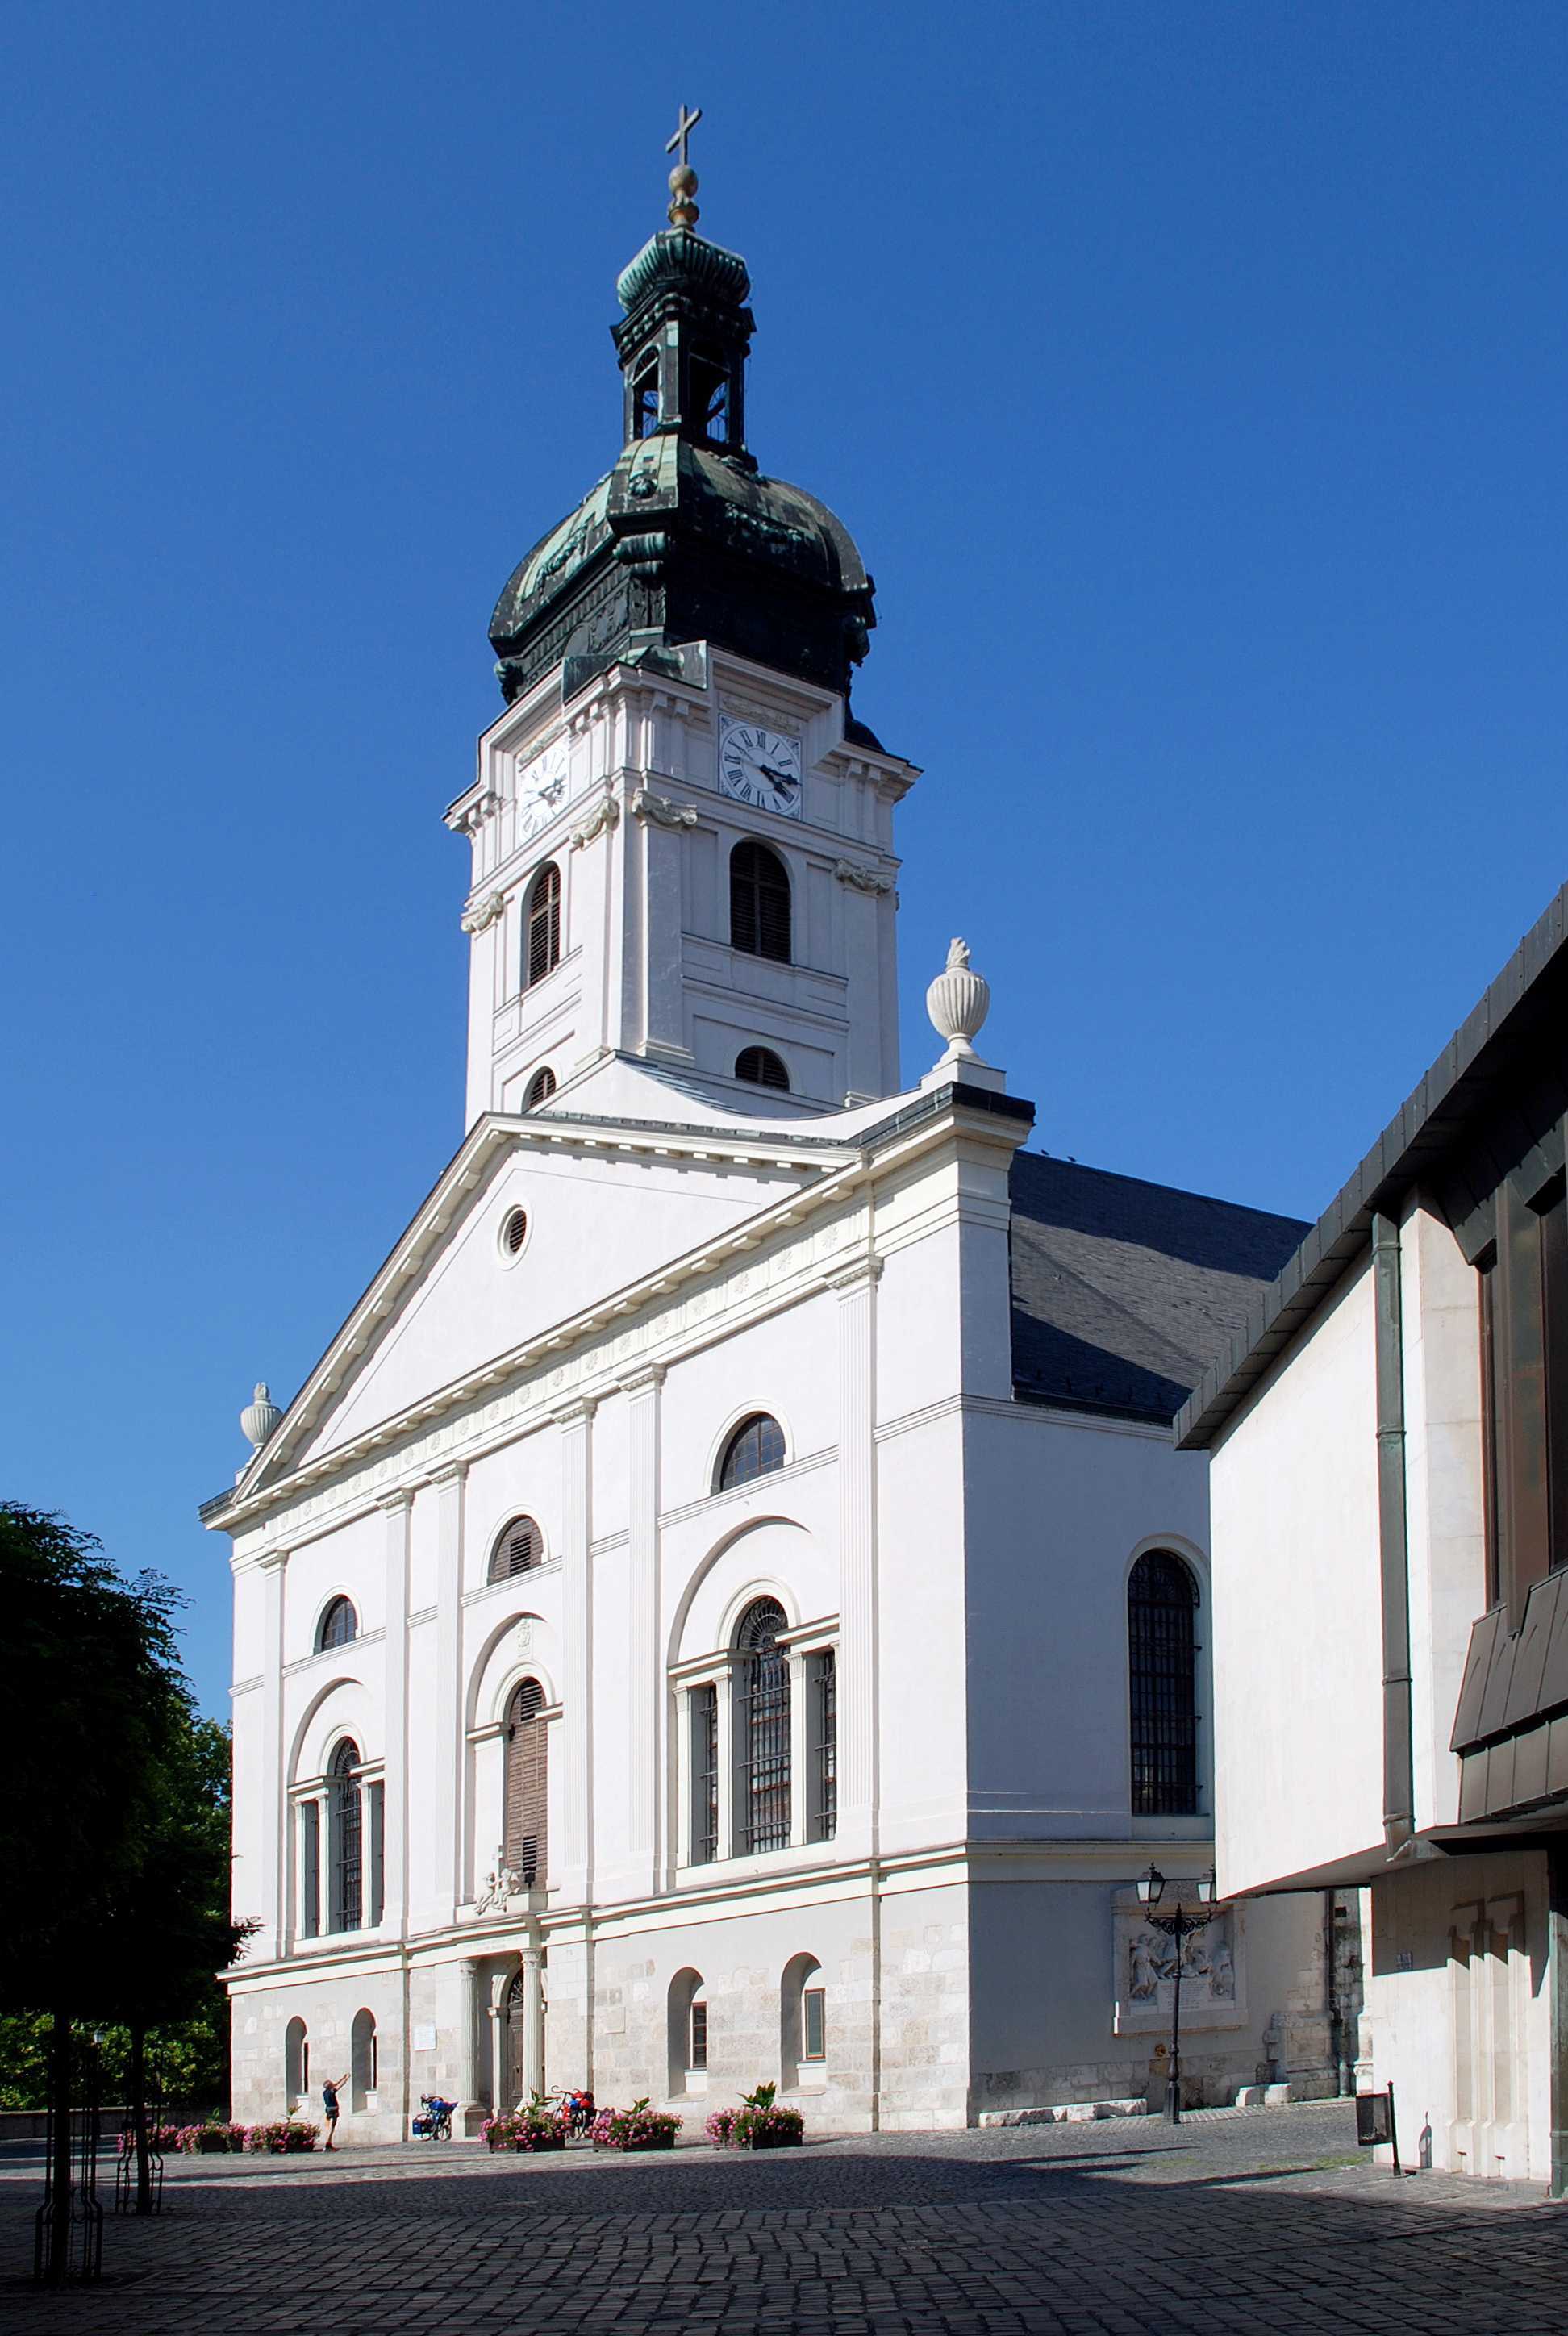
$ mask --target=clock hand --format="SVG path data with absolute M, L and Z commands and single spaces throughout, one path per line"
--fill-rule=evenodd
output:
M 778 770 L 765 764 L 758 764 L 759 774 L 777 786 L 792 787 L 795 783 L 794 774 L 791 772 Z

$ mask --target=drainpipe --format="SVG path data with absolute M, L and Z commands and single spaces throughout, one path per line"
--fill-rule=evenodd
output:
M 1400 1241 L 1397 1221 L 1377 1212 L 1372 1225 L 1372 1260 L 1375 1288 L 1378 1469 L 1383 1659 L 1384 1811 L 1386 1847 L 1390 1859 L 1414 1839 L 1412 1701 L 1410 1654 Z

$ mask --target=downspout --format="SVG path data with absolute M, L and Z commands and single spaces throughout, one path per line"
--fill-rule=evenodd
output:
M 1383 1660 L 1384 1822 L 1387 1853 L 1392 1859 L 1414 1839 L 1412 1716 L 1400 1240 L 1397 1221 L 1379 1212 L 1372 1220 L 1372 1260 L 1375 1289 L 1378 1469 Z

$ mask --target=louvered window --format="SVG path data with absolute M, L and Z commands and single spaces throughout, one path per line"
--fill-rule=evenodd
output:
M 557 1090 L 557 1080 L 553 1070 L 547 1065 L 535 1073 L 526 1092 L 524 1108 L 528 1113 L 535 1110 Z
M 520 1684 L 509 1708 L 506 1741 L 505 1812 L 505 1864 L 526 1888 L 543 1887 L 547 1866 L 547 1725 L 539 1716 L 546 1702 L 540 1682 L 530 1678 Z
M 1195 1815 L 1197 1811 L 1194 1615 L 1198 1601 L 1198 1588 L 1189 1567 L 1172 1552 L 1155 1551 L 1142 1555 L 1133 1569 L 1128 1590 L 1132 1805 L 1134 1815 Z
M 791 1834 L 791 1725 L 789 1669 L 786 1651 L 776 1644 L 778 1631 L 786 1626 L 786 1616 L 774 1600 L 755 1601 L 743 1617 L 735 1640 L 739 1656 L 735 1737 L 738 1754 L 736 1849 L 744 1855 L 788 1846 Z
M 542 1562 L 542 1535 L 533 1518 L 524 1515 L 515 1517 L 504 1527 L 494 1546 L 490 1564 L 489 1579 L 492 1583 L 509 1579 Z
M 735 847 L 730 862 L 731 913 L 731 944 L 735 949 L 787 964 L 792 959 L 791 903 L 789 879 L 781 859 L 765 845 L 748 840 Z
M 786 1457 L 784 1434 L 776 1420 L 767 1414 L 755 1414 L 742 1423 L 730 1438 L 720 1466 L 719 1490 L 727 1490 L 784 1467 Z
M 525 987 L 540 982 L 559 962 L 560 955 L 560 877 L 555 863 L 547 863 L 536 875 L 530 895 L 527 925 Z
M 787 1068 L 777 1054 L 764 1046 L 755 1046 L 742 1050 L 735 1062 L 735 1076 L 739 1080 L 784 1091 L 789 1091 L 790 1081 Z

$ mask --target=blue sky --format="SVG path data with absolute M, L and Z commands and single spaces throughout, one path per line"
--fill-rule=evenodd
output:
M 0 1171 L 0 1486 L 96 1532 L 122 1566 L 160 1565 L 192 1592 L 188 1656 L 204 1701 L 226 1710 L 228 1552 L 194 1517 L 244 1455 L 236 1416 L 258 1375 L 290 1395 L 461 1137 L 465 851 L 440 822 L 498 706 L 485 627 L 509 569 L 613 460 L 618 438 L 614 277 L 662 218 L 664 145 L 678 101 L 697 104 L 703 229 L 751 261 L 757 322 L 748 423 L 763 467 L 819 492 L 850 524 L 878 581 L 881 620 L 856 706 L 926 776 L 901 816 L 906 1078 L 935 1056 L 920 1002 L 951 932 L 965 932 L 996 996 L 985 1047 L 1037 1106 L 1044 1149 L 1271 1208 L 1315 1215 L 1566 875 L 1563 218 L 1568 15 L 1536 5 L 816 5 L 656 13 L 618 4 L 117 8 L 57 3 L 0 15 L 1 1056 L 7 1120 Z

